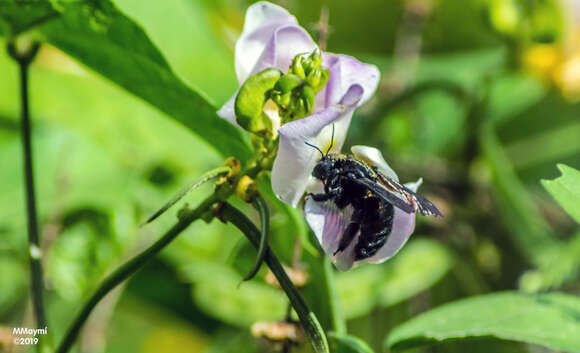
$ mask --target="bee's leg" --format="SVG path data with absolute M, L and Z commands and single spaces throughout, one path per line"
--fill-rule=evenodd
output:
M 314 201 L 321 202 L 327 201 L 336 197 L 336 195 L 329 193 L 322 193 L 316 194 L 311 193 L 307 194 L 307 197 L 311 197 Z
M 309 196 L 313 198 L 314 201 L 321 202 L 327 201 L 333 199 L 341 194 L 343 191 L 342 187 L 338 187 L 334 189 L 329 189 L 326 193 L 322 193 L 316 194 L 310 193 L 306 195 Z
M 353 240 L 355 236 L 360 229 L 360 225 L 359 223 L 351 222 L 346 228 L 340 240 L 339 245 L 337 249 L 333 254 L 334 257 L 337 253 L 344 251 L 350 244 Z

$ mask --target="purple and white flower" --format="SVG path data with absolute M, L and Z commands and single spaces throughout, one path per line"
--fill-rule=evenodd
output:
M 310 179 L 310 174 L 318 158 L 316 151 L 306 145 L 306 141 L 321 147 L 330 145 L 332 125 L 336 126 L 332 151 L 341 151 L 354 109 L 368 100 L 376 89 L 381 75 L 375 66 L 362 63 L 349 56 L 322 52 L 323 66 L 330 70 L 330 78 L 325 88 L 317 94 L 313 114 L 305 118 L 284 124 L 277 130 L 280 136 L 280 142 L 272 173 L 272 186 L 275 193 L 284 202 L 296 208 Z M 266 2 L 258 2 L 249 7 L 246 14 L 244 29 L 236 45 L 235 56 L 235 67 L 240 87 L 248 77 L 271 67 L 287 72 L 295 56 L 313 51 L 318 48 L 310 36 L 297 22 L 296 18 L 279 6 Z M 220 116 L 236 124 L 234 108 L 236 94 L 217 112 Z M 274 104 L 266 104 L 265 113 L 272 119 L 274 127 L 280 126 L 280 120 Z
M 305 144 L 305 141 L 331 153 L 338 153 L 343 145 L 354 110 L 370 98 L 378 86 L 380 74 L 375 66 L 363 63 L 350 56 L 322 52 L 323 65 L 330 70 L 330 77 L 326 86 L 316 96 L 313 113 L 307 117 L 280 125 L 280 118 L 275 104 L 266 104 L 264 111 L 270 118 L 279 135 L 279 147 L 272 171 L 272 187 L 278 198 L 293 207 L 297 206 L 306 192 L 318 192 L 322 185 L 311 176 L 312 170 L 320 158 L 319 152 Z M 258 2 L 248 8 L 243 31 L 236 45 L 235 56 L 235 68 L 240 87 L 250 76 L 272 67 L 286 73 L 295 57 L 300 54 L 313 52 L 318 47 L 310 36 L 297 22 L 296 18 L 282 8 L 267 2 Z M 350 209 L 338 210 L 332 206 L 332 202 L 318 202 L 308 199 L 304 205 L 306 218 L 323 248 L 339 269 L 346 270 L 355 265 L 353 250 L 356 238 L 346 250 L 334 256 L 339 241 L 352 213 Z M 379 263 L 391 258 L 405 243 L 413 231 L 415 223 L 415 213 L 409 214 L 395 208 L 393 228 L 386 243 L 375 255 L 363 261 Z M 370 147 L 356 146 L 351 150 L 357 157 L 377 167 L 384 174 L 396 180 L 396 174 L 388 165 L 379 151 Z M 221 116 L 236 125 L 234 106 L 237 93 L 217 112 Z M 414 192 L 420 184 L 420 179 L 417 183 L 405 185 Z

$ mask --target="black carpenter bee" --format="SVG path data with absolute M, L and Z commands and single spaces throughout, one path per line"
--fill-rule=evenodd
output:
M 394 206 L 407 213 L 419 212 L 423 215 L 443 216 L 434 204 L 400 184 L 392 178 L 381 173 L 376 166 L 372 166 L 354 156 L 343 154 L 328 153 L 331 148 L 324 153 L 316 146 L 306 143 L 310 146 L 318 150 L 322 156 L 313 169 L 312 176 L 321 181 L 325 192 L 307 195 L 317 202 L 332 201 L 339 210 L 343 210 L 348 206 L 352 206 L 352 215 L 341 237 L 337 248 L 333 255 L 343 251 L 349 246 L 357 234 L 360 234 L 354 248 L 354 260 L 359 261 L 373 256 L 385 244 L 393 226 Z

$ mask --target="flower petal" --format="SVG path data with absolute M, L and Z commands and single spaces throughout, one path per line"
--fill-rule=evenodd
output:
M 367 101 L 374 93 L 378 85 L 380 78 L 380 73 L 376 66 L 363 63 L 350 56 L 330 53 L 323 53 L 323 65 L 329 68 L 330 72 L 330 77 L 326 87 L 321 95 L 317 96 L 317 103 L 321 104 L 325 107 L 336 104 L 352 85 L 360 85 L 363 89 L 363 96 L 357 105 L 360 105 Z
M 411 183 L 407 183 L 403 185 L 406 187 L 410 190 L 416 193 L 418 189 L 422 184 L 423 180 L 424 179 L 420 178 L 415 182 Z
M 268 2 L 261 1 L 254 4 L 249 7 L 246 13 L 244 27 L 241 35 L 236 44 L 235 55 L 236 60 L 235 65 L 238 81 L 241 85 L 249 76 L 265 48 L 277 29 L 283 26 L 297 24 L 296 18 L 283 8 Z
M 235 116 L 235 100 L 237 95 L 239 91 L 239 88 L 234 95 L 217 111 L 218 116 L 219 116 L 227 120 L 231 123 L 241 128 L 237 123 Z
M 363 94 L 362 88 L 354 84 L 341 99 L 340 104 L 334 105 L 322 111 L 302 119 L 285 124 L 279 129 L 280 141 L 278 152 L 272 171 L 272 188 L 279 199 L 295 208 L 304 193 L 314 167 L 316 163 L 320 158 L 319 152 L 309 146 L 305 142 L 313 144 L 324 150 L 331 141 L 332 125 L 335 125 L 333 151 L 340 151 L 343 144 L 353 111 Z
M 304 53 L 310 53 L 316 49 L 316 45 L 308 33 L 301 27 L 297 25 L 285 25 L 276 29 L 264 48 L 254 67 L 252 69 L 251 74 L 257 73 L 267 68 L 274 67 L 279 69 L 284 72 L 287 72 L 295 56 Z
M 359 145 L 351 146 L 351 151 L 355 157 L 363 161 L 372 166 L 376 166 L 381 173 L 388 177 L 389 177 L 398 182 L 399 180 L 398 176 L 385 160 L 382 154 L 378 149 L 371 147 Z
M 335 256 L 334 253 L 338 248 L 340 240 L 344 232 L 350 221 L 353 211 L 352 206 L 345 207 L 343 210 L 339 210 L 332 201 L 322 202 L 317 202 L 310 198 L 307 198 L 304 209 L 305 213 L 305 217 L 307 221 L 325 252 L 332 260 L 338 269 L 344 271 L 348 270 L 354 264 L 354 246 L 358 240 L 358 233 L 355 237 L 349 247 Z

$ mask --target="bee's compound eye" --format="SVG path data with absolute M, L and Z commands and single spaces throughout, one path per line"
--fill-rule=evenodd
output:
M 312 174 L 315 178 L 322 180 L 326 178 L 327 171 L 325 170 L 327 169 L 325 164 L 323 163 L 318 163 L 314 168 Z

